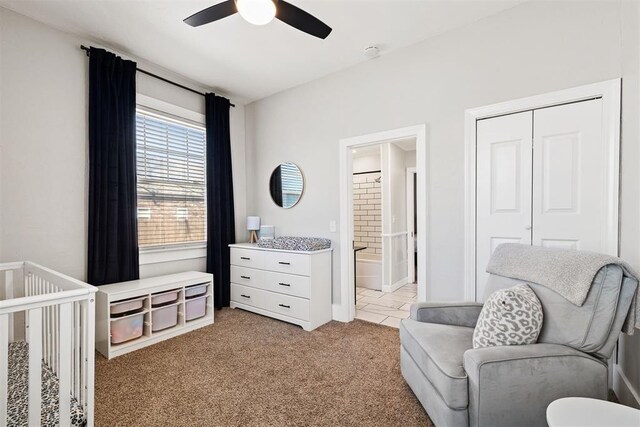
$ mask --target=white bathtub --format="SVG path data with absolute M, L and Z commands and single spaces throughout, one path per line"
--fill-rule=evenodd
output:
M 356 258 L 356 286 L 377 290 L 382 290 L 382 254 L 374 254 L 358 252 Z

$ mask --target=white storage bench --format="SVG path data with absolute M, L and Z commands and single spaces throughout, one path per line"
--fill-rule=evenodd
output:
M 214 319 L 213 300 L 213 276 L 207 273 L 195 272 L 180 273 L 132 281 L 100 286 L 96 298 L 96 349 L 104 356 L 109 359 L 213 323 Z

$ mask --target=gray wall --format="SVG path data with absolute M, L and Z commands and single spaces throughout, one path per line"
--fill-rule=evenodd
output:
M 640 25 L 640 4 L 636 2 L 632 4 L 625 4 L 623 10 L 622 31 L 622 57 L 621 62 L 623 81 L 622 114 L 622 137 L 621 200 L 620 221 L 621 231 L 620 250 L 621 256 L 631 263 L 636 270 L 640 269 L 640 170 L 638 166 L 640 162 Z M 635 336 L 620 335 L 618 354 L 619 359 L 614 378 L 614 389 L 622 402 L 640 408 L 640 331 L 636 330 Z
M 429 268 L 427 280 L 428 300 L 463 299 L 464 192 L 464 110 L 470 108 L 615 78 L 623 77 L 622 183 L 621 188 L 621 255 L 640 270 L 639 240 L 640 190 L 638 128 L 638 4 L 630 2 L 530 2 L 429 40 L 250 104 L 247 108 L 247 181 L 249 210 L 261 216 L 265 223 L 274 224 L 278 234 L 329 236 L 338 249 L 338 234 L 329 232 L 329 222 L 339 220 L 338 141 L 343 138 L 423 123 L 427 124 L 429 187 Z M 271 202 L 267 189 L 269 173 L 280 161 L 294 161 L 303 169 L 307 185 L 302 201 L 294 209 L 282 210 Z M 640 389 L 640 371 L 637 367 L 640 339 L 624 341 L 625 372 L 636 389 Z M 334 253 L 334 303 L 340 300 L 340 255 L 337 249 Z
M 87 142 L 88 90 L 88 59 L 79 48 L 80 44 L 96 44 L 51 28 L 28 18 L 0 8 L 0 167 L 0 261 L 30 260 L 83 280 L 86 274 L 88 148 Z M 236 193 L 237 232 L 243 236 L 245 212 L 244 127 L 244 106 L 238 105 L 231 113 L 232 148 L 234 157 L 234 181 Z M 137 79 L 138 92 L 200 113 L 204 113 L 204 101 L 202 97 L 140 74 Z M 204 258 L 144 266 L 140 272 L 145 276 L 205 267 Z M 200 90 L 206 89 L 146 62 L 137 60 L 140 67 L 176 80 Z

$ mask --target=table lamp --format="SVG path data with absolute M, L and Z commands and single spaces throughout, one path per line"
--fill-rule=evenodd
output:
M 258 216 L 248 216 L 247 219 L 247 230 L 250 231 L 250 243 L 254 243 L 257 242 L 258 238 L 256 231 L 261 229 L 260 228 L 260 217 Z

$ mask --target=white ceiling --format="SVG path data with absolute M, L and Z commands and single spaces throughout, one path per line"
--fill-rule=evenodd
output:
M 123 54 L 130 54 L 168 69 L 246 102 L 258 99 L 365 61 L 362 50 L 369 45 L 379 45 L 383 54 L 470 23 L 518 4 L 524 0 L 447 0 L 441 1 L 421 0 L 288 0 L 329 24 L 334 30 L 326 40 L 321 40 L 298 31 L 277 20 L 263 27 L 250 25 L 237 15 L 194 29 L 181 21 L 186 17 L 221 0 L 0 0 L 0 5 L 65 31 L 102 42 Z

